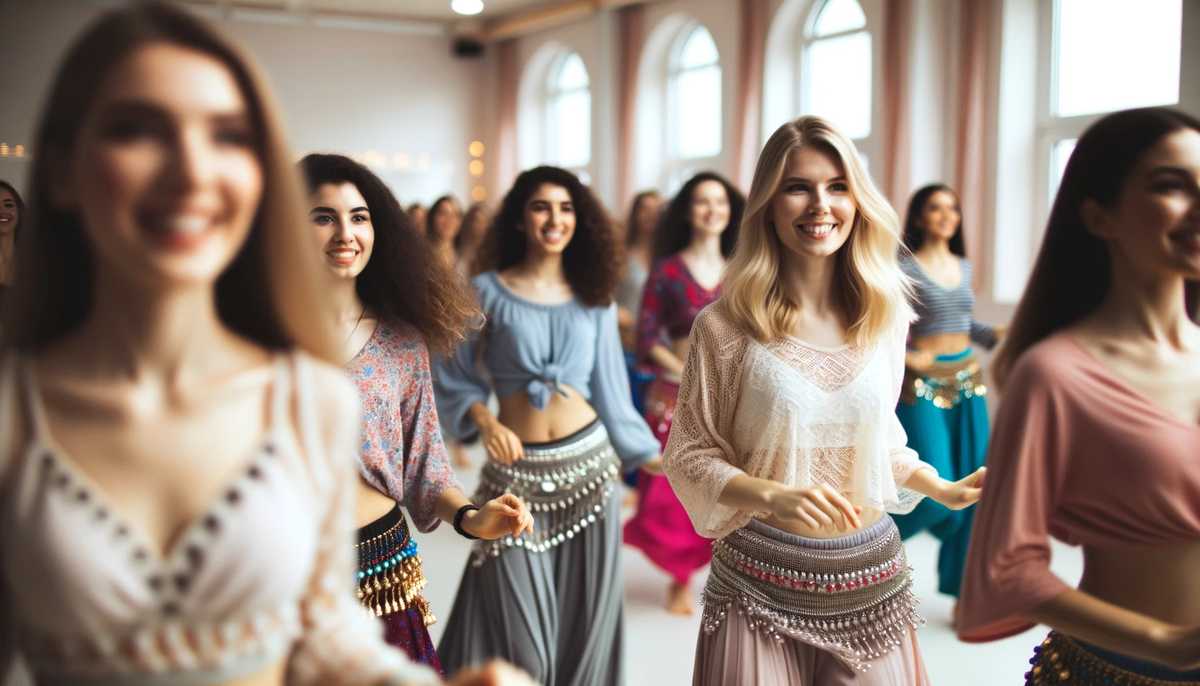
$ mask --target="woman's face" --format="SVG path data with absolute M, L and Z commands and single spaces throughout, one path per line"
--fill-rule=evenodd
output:
M 1128 263 L 1140 274 L 1164 276 L 1180 275 L 1189 280 L 1200 279 L 1200 131 L 1185 129 L 1166 135 L 1144 154 L 1132 170 L 1113 207 L 1105 207 L 1090 200 L 1084 202 L 1083 215 L 1091 230 L 1105 240 L 1116 257 Z
M 310 195 L 309 219 L 314 229 L 317 243 L 322 251 L 326 267 L 338 278 L 355 279 L 366 267 L 372 254 L 375 234 L 367 202 L 352 182 L 321 184 Z
M 718 236 L 725 231 L 728 226 L 730 217 L 730 201 L 724 185 L 714 180 L 705 180 L 696 185 L 692 191 L 689 218 L 693 237 Z
M 574 204 L 567 188 L 556 184 L 544 183 L 535 190 L 526 203 L 523 215 L 523 225 L 530 256 L 540 256 L 563 253 L 573 237 L 576 226 L 576 218 Z
M 949 241 L 957 232 L 961 221 L 961 217 L 957 199 L 951 192 L 940 190 L 932 193 L 927 199 L 922 210 L 920 217 L 921 226 L 927 238 L 945 241 Z
M 845 243 L 849 237 L 858 211 L 840 162 L 820 148 L 804 146 L 793 150 L 788 155 L 780 185 L 770 205 L 770 215 L 777 236 L 788 252 L 803 258 L 826 258 L 835 254 Z
M 433 227 L 435 235 L 440 242 L 452 242 L 461 230 L 462 218 L 460 210 L 455 202 L 447 200 L 436 204 L 432 210 Z
M 635 212 L 635 229 L 639 238 L 646 237 L 653 233 L 661 211 L 663 199 L 657 195 L 649 195 L 642 198 Z
M 97 92 L 99 96 L 85 115 L 61 183 L 52 190 L 57 205 L 79 213 L 99 271 L 150 287 L 210 285 L 231 263 L 247 239 L 262 194 L 263 168 L 255 148 L 256 133 L 242 94 L 232 74 L 220 61 L 201 52 L 166 43 L 153 43 L 136 50 L 113 68 Z
M 11 237 L 20 221 L 20 209 L 16 199 L 10 191 L 0 186 L 0 238 L 7 237 Z

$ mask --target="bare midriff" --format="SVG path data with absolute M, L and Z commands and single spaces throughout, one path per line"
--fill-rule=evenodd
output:
M 1123 608 L 1141 613 L 1164 622 L 1183 625 L 1195 625 L 1200 623 L 1200 585 L 1196 579 L 1196 570 L 1200 568 L 1200 541 L 1148 547 L 1130 546 L 1104 548 L 1084 547 L 1084 573 L 1079 585 L 1079 589 Z
M 947 355 L 961 352 L 970 346 L 969 334 L 965 332 L 947 333 L 933 334 L 914 338 L 911 343 L 914 349 L 938 355 Z
M 396 503 L 391 497 L 380 492 L 360 478 L 357 485 L 357 491 L 355 521 L 356 527 L 360 528 L 377 520 L 392 510 Z
M 865 528 L 869 527 L 879 521 L 885 515 L 882 511 L 871 508 L 863 510 L 859 515 L 862 526 L 844 529 L 825 527 L 816 529 L 794 522 L 784 522 L 772 516 L 764 519 L 765 523 L 789 533 L 805 537 L 823 539 L 837 538 L 850 535 Z
M 252 675 L 223 682 L 221 686 L 282 686 L 285 682 L 285 672 L 286 664 L 283 659 Z
M 526 392 L 519 391 L 499 399 L 500 412 L 498 418 L 499 422 L 513 432 L 524 443 L 541 443 L 558 440 L 570 436 L 591 423 L 597 416 L 595 410 L 579 392 L 568 386 L 562 386 L 565 396 L 553 391 L 545 408 L 540 410 L 533 406 Z

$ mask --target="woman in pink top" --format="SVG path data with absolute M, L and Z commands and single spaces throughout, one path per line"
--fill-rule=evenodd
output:
M 386 641 L 405 650 L 413 660 L 442 669 L 427 627 L 436 620 L 421 591 L 426 581 L 401 505 L 421 532 L 431 532 L 444 520 L 466 538 L 496 539 L 506 535 L 517 537 L 533 523 L 530 513 L 520 498 L 508 493 L 476 507 L 469 502 L 449 465 L 434 401 L 429 351 L 446 354 L 461 340 L 469 319 L 479 313 L 449 264 L 436 258 L 433 246 L 412 226 L 387 186 L 364 166 L 342 155 L 310 154 L 299 163 L 309 187 L 309 220 L 326 268 L 324 285 L 337 310 L 335 317 L 347 370 L 362 399 L 363 429 L 359 445 L 358 560 L 359 599 L 384 623 Z
M 674 422 L 664 458 L 666 474 L 700 535 L 714 539 L 712 567 L 704 593 L 704 614 L 692 680 L 698 686 L 915 686 L 929 683 L 914 634 L 918 624 L 907 560 L 890 512 L 907 513 L 926 495 L 958 510 L 977 501 L 982 469 L 958 482 L 946 482 L 911 450 L 894 411 L 903 378 L 906 333 L 912 314 L 906 300 L 906 280 L 897 263 L 899 220 L 873 185 L 851 142 L 821 118 L 804 117 L 781 126 L 768 141 L 758 161 L 745 216 L 719 301 L 700 312 L 692 329 Z
M 1101 119 L 1081 136 L 1067 165 L 1034 271 L 994 370 L 1004 392 L 989 453 L 983 503 L 975 519 L 959 608 L 958 634 L 965 641 L 985 641 L 1006 637 L 1042 622 L 1054 629 L 1032 659 L 1027 683 L 1200 684 L 1200 536 L 1200 328 L 1185 314 L 1185 282 L 1200 280 L 1200 121 L 1173 109 L 1151 108 L 1117 113 Z M 1049 571 L 1049 536 L 1084 547 L 1085 572 L 1076 590 Z

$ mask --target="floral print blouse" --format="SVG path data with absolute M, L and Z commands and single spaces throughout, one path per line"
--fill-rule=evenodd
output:
M 676 253 L 662 259 L 655 264 L 644 288 L 637 328 L 637 355 L 640 362 L 647 363 L 650 350 L 658 343 L 669 347 L 674 340 L 684 339 L 688 337 L 695 319 L 702 309 L 716 300 L 720 294 L 720 285 L 712 289 L 706 289 L 695 280 L 680 255 Z
M 449 464 L 434 400 L 429 352 L 419 333 L 407 323 L 380 320 L 371 338 L 347 366 L 348 373 L 357 386 L 361 397 L 363 426 L 360 442 L 360 473 L 371 486 L 392 498 L 406 509 L 420 531 L 429 532 L 437 527 L 436 503 L 444 490 L 461 487 Z

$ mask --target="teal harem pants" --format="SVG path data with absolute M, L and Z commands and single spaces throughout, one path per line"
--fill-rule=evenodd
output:
M 933 368 L 920 375 L 907 370 L 897 410 L 898 417 L 908 436 L 908 445 L 917 452 L 922 460 L 932 465 L 942 478 L 953 481 L 963 478 L 984 464 L 989 436 L 989 421 L 981 369 L 970 348 L 958 353 L 936 356 Z M 927 530 L 941 542 L 938 558 L 938 592 L 958 597 L 975 507 L 954 511 L 926 497 L 910 514 L 893 516 L 904 539 Z

